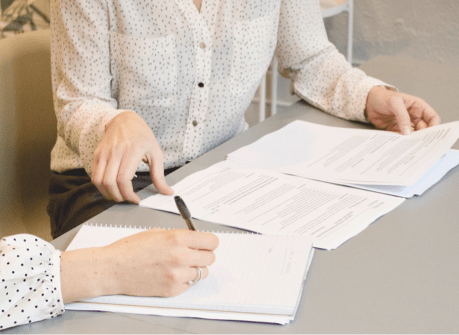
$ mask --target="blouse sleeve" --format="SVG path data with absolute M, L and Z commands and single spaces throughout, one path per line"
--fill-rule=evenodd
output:
M 60 260 L 61 252 L 45 241 L 35 236 L 24 234 L 19 234 L 0 239 L 0 320 L 0 331 L 6 328 L 50 318 L 60 315 L 65 312 L 60 285 Z
M 279 72 L 285 77 L 292 79 L 291 93 L 297 95 L 312 105 L 331 114 L 346 119 L 367 122 L 364 113 L 367 95 L 373 86 L 381 86 L 392 87 L 377 79 L 368 76 L 362 71 L 351 66 L 328 39 L 321 14 L 319 0 L 288 0 L 282 1 L 279 20 L 278 41 L 276 52 L 279 62 Z
M 67 147 L 77 154 L 89 176 L 91 175 L 94 152 L 105 133 L 105 125 L 113 118 L 126 110 L 118 109 L 118 104 L 111 94 L 111 82 L 108 19 L 106 1 L 102 0 L 89 0 L 67 1 L 51 0 L 51 61 L 54 104 L 57 120 L 58 136 L 65 141 Z

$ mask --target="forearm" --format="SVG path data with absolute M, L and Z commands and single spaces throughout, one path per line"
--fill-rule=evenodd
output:
M 104 248 L 89 248 L 85 249 L 74 250 L 62 253 L 61 260 L 61 284 L 62 296 L 65 303 L 91 298 L 103 295 L 109 295 L 119 293 L 117 287 L 115 279 L 117 274 L 110 260 L 110 256 L 106 253 Z
M 328 39 L 321 14 L 319 2 L 315 0 L 287 0 L 282 2 L 276 53 L 279 61 L 279 70 L 282 75 L 293 80 L 291 91 L 312 105 L 333 115 L 350 120 L 366 121 L 364 114 L 366 99 L 371 88 L 377 85 L 384 85 L 383 82 L 365 75 L 361 70 L 352 67 Z
M 364 114 L 366 99 L 370 90 L 376 86 L 387 86 L 384 82 L 368 76 L 362 71 L 351 66 L 338 51 L 333 45 L 326 49 L 292 68 L 292 73 L 291 78 L 293 79 L 292 92 L 305 100 L 312 105 L 331 114 L 345 119 L 366 122 Z

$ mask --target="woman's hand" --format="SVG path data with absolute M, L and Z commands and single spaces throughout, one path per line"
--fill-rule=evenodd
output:
M 432 107 L 423 100 L 417 97 L 402 93 L 396 92 L 389 90 L 384 87 L 377 86 L 371 89 L 367 97 L 366 112 L 368 120 L 374 124 L 377 128 L 392 131 L 399 132 L 406 135 L 413 131 L 422 129 L 440 124 L 441 121 L 439 116 Z
M 151 229 L 122 239 L 106 247 L 82 249 L 62 253 L 61 262 L 61 284 L 64 303 L 104 295 L 122 294 L 140 296 L 159 296 L 166 297 L 178 295 L 187 290 L 191 286 L 186 282 L 195 280 L 198 276 L 197 266 L 202 269 L 202 279 L 206 278 L 209 272 L 207 267 L 215 261 L 214 251 L 218 245 L 218 238 L 213 234 L 187 230 L 173 230 Z
M 98 146 L 94 154 L 94 159 L 92 169 L 92 182 L 104 196 L 107 200 L 113 200 L 118 202 L 127 201 L 139 204 L 140 198 L 134 193 L 131 181 L 135 174 L 137 168 L 141 161 L 146 162 L 150 168 L 150 174 L 154 185 L 162 194 L 171 195 L 175 192 L 167 185 L 164 175 L 163 155 L 160 147 L 152 131 L 142 118 L 134 112 L 126 111 L 118 115 L 108 122 L 105 128 L 105 134 Z

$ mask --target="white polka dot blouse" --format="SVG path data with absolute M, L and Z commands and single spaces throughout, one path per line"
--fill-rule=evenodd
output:
M 21 234 L 0 238 L 0 330 L 19 325 L 54 317 L 64 313 L 64 306 L 61 292 L 60 273 L 60 261 L 61 251 L 55 250 L 52 245 L 37 237 L 26 234 Z
M 236 0 L 216 1 L 204 0 L 199 13 L 191 0 L 79 0 L 67 1 L 51 0 L 52 32 L 52 75 L 55 110 L 58 122 L 58 138 L 52 153 L 51 169 L 58 172 L 84 167 L 90 175 L 95 150 L 103 136 L 106 123 L 121 112 L 128 110 L 138 113 L 152 129 L 164 153 L 164 168 L 180 166 L 226 141 L 247 128 L 244 115 L 274 55 L 278 57 L 280 74 L 292 79 L 292 91 L 311 104 L 329 113 L 348 119 L 365 121 L 364 111 L 367 94 L 372 87 L 383 83 L 352 67 L 328 40 L 321 15 L 318 0 Z M 137 171 L 148 171 L 148 166 L 141 162 Z

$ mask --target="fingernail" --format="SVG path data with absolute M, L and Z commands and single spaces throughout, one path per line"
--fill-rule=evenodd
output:
M 412 132 L 411 131 L 410 127 L 407 127 L 407 126 L 403 128 L 403 133 L 404 135 L 408 135 Z

